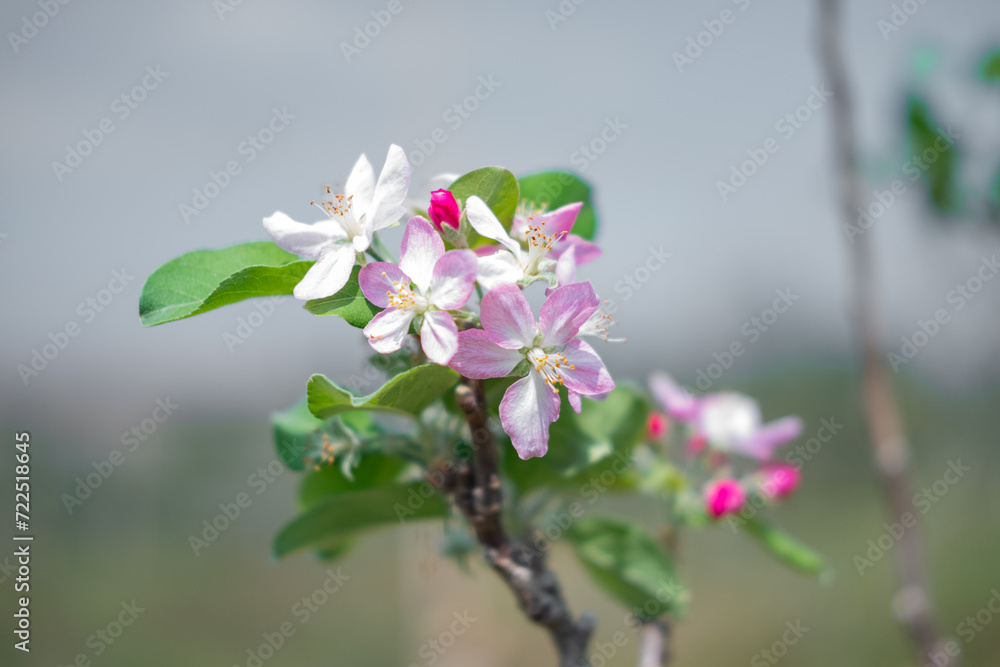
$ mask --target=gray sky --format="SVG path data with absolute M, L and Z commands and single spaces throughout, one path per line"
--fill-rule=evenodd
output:
M 845 361 L 850 341 L 845 302 L 845 240 L 835 213 L 830 169 L 829 106 L 820 104 L 792 134 L 777 121 L 798 109 L 823 82 L 814 55 L 813 3 L 714 0 L 706 3 L 584 2 L 562 21 L 549 23 L 558 2 L 477 3 L 401 1 L 394 16 L 387 2 L 346 3 L 245 1 L 220 16 L 211 1 L 68 3 L 26 40 L 10 40 L 39 9 L 38 3 L 15 0 L 0 7 L 0 25 L 8 35 L 0 62 L 4 124 L 0 256 L 3 355 L 0 400 L 8 417 L 24 409 L 52 411 L 56 418 L 114 432 L 144 414 L 159 396 L 184 396 L 192 411 L 259 413 L 292 403 L 313 371 L 341 377 L 356 370 L 367 348 L 361 336 L 339 320 L 313 318 L 289 299 L 232 353 L 222 339 L 256 308 L 250 301 L 152 330 L 139 327 L 137 305 L 142 282 L 158 265 L 186 251 L 266 238 L 260 220 L 278 209 L 307 222 L 317 213 L 307 205 L 326 184 L 341 181 L 361 151 L 379 167 L 391 142 L 415 155 L 414 189 L 436 173 L 500 164 L 518 173 L 553 167 L 576 168 L 595 186 L 605 256 L 582 271 L 603 296 L 619 300 L 620 332 L 630 343 L 601 350 L 616 377 L 638 377 L 654 366 L 690 380 L 737 340 L 748 348 L 718 383 L 777 364 Z M 968 76 L 979 56 L 1000 38 L 1000 16 L 989 0 L 927 2 L 898 31 L 882 36 L 877 21 L 890 18 L 892 2 L 849 2 L 848 50 L 866 162 L 874 175 L 869 191 L 886 188 L 902 168 L 901 109 L 917 49 L 932 48 L 942 54 L 925 83 L 940 98 L 938 110 L 970 130 L 970 154 L 995 145 L 1000 99 Z M 982 256 L 998 252 L 997 235 L 979 231 L 944 232 L 926 222 L 922 194 L 913 184 L 874 226 L 886 312 L 896 341 L 947 304 L 947 291 L 974 275 Z M 922 350 L 911 366 L 948 390 L 975 390 L 996 379 L 998 282 L 988 285 Z M 716 183 L 770 138 L 778 148 L 743 186 L 722 202 Z M 80 331 L 26 387 L 16 369 L 72 322 Z M 240 172 L 188 223 L 178 211 L 231 160 Z M 759 339 L 751 342 L 744 325 L 769 308 L 781 288 L 800 297 Z M 680 72 L 673 57 L 725 10 L 731 22 Z M 673 255 L 626 301 L 623 281 L 645 263 L 653 246 Z M 343 48 L 373 16 L 392 19 L 348 61 Z M 87 134 L 101 139 L 71 172 L 54 168 Z M 277 108 L 288 122 L 259 152 L 243 142 L 267 127 Z M 100 297 L 117 270 L 131 278 L 99 313 L 85 302 Z M 593 161 L 579 151 L 598 139 L 609 121 L 621 129 Z M 483 79 L 494 82 L 464 119 L 448 111 L 475 92 Z M 424 161 L 418 153 L 437 127 L 447 136 Z M 991 163 L 980 156 L 970 162 L 970 173 Z

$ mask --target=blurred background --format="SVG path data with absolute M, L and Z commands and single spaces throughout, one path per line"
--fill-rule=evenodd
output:
M 322 586 L 328 566 L 305 554 L 276 563 L 269 554 L 272 535 L 294 512 L 295 474 L 275 465 L 268 415 L 297 401 L 314 371 L 344 380 L 361 369 L 367 344 L 343 322 L 311 316 L 290 299 L 268 307 L 245 301 L 184 322 L 143 330 L 136 311 L 142 282 L 157 266 L 186 251 L 266 238 L 260 220 L 277 209 L 311 222 L 310 200 L 343 180 L 360 152 L 380 166 L 390 142 L 404 146 L 413 165 L 413 195 L 434 175 L 498 163 L 518 174 L 549 168 L 572 168 L 594 185 L 604 257 L 581 271 L 614 306 L 626 344 L 600 350 L 615 377 L 641 382 L 652 368 L 664 369 L 700 389 L 736 388 L 760 398 L 766 419 L 799 413 L 811 438 L 826 418 L 844 426 L 805 463 L 803 489 L 776 514 L 783 525 L 827 556 L 838 575 L 825 586 L 784 570 L 725 526 L 686 539 L 679 568 L 694 596 L 689 615 L 674 631 L 675 665 L 915 665 L 890 609 L 894 575 L 892 552 L 859 574 L 856 562 L 887 529 L 859 410 L 859 376 L 848 301 L 847 232 L 837 211 L 827 84 L 817 62 L 815 3 L 724 0 L 685 3 L 570 1 L 480 3 L 367 0 L 363 3 L 243 0 L 74 3 L 10 0 L 0 10 L 4 30 L 0 241 L 3 461 L 4 508 L 13 492 L 13 432 L 30 431 L 33 456 L 33 649 L 29 657 L 14 651 L 6 628 L 2 664 L 94 665 L 551 665 L 555 659 L 548 637 L 521 617 L 508 590 L 474 558 L 470 576 L 439 556 L 440 529 L 429 525 L 373 533 L 338 565 L 349 580 L 305 620 L 296 604 Z M 996 187 L 1000 155 L 1000 89 L 979 73 L 980 63 L 1000 42 L 1000 13 L 990 0 L 846 2 L 845 49 L 857 117 L 864 201 L 884 206 L 863 232 L 873 243 L 889 349 L 897 352 L 942 308 L 950 317 L 894 374 L 912 441 L 915 483 L 932 489 L 955 461 L 971 468 L 918 516 L 941 629 L 962 644 L 966 666 L 1000 663 L 1000 616 L 984 610 L 1000 589 L 1000 387 L 1000 281 L 971 281 L 1000 249 Z M 557 547 L 552 558 L 573 609 L 598 614 L 595 648 L 623 629 L 629 638 L 604 664 L 634 665 L 637 645 L 621 608 L 593 588 L 569 553 Z M 952 135 L 956 149 L 915 180 L 910 152 L 923 126 Z M 253 501 L 197 556 L 189 540 L 242 491 Z M 80 503 L 68 503 L 83 478 L 103 467 L 116 449 L 125 460 Z M 0 551 L 0 588 L 5 629 L 14 605 L 11 549 Z M 456 612 L 477 620 L 442 654 L 428 647 L 450 628 Z M 248 655 L 289 620 L 297 631 L 263 662 Z M 800 641 L 771 661 L 762 652 L 780 640 L 789 622 L 809 628 Z M 110 643 L 94 634 L 116 621 L 125 603 L 143 611 Z M 766 145 L 778 148 L 743 181 L 733 172 Z M 611 500 L 611 508 L 656 523 L 650 505 Z M 776 320 L 766 314 L 780 291 L 797 298 Z M 47 344 L 60 342 L 58 352 L 25 371 Z M 644 268 L 653 251 L 671 255 L 657 271 Z M 162 424 L 151 420 L 159 401 L 174 406 Z M 743 342 L 746 354 L 725 360 L 732 343 Z M 979 614 L 980 631 L 960 625 Z

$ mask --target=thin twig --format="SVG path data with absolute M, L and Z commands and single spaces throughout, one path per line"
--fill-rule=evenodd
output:
M 869 234 L 853 236 L 849 247 L 852 282 L 852 304 L 856 333 L 861 342 L 863 365 L 863 411 L 873 450 L 875 464 L 892 521 L 899 521 L 902 515 L 912 510 L 909 477 L 909 447 L 892 383 L 882 359 L 882 325 L 877 295 L 873 253 Z M 837 0 L 820 0 L 819 20 L 820 58 L 832 91 L 834 146 L 841 213 L 846 223 L 851 225 L 856 211 L 863 206 L 856 169 L 857 159 L 852 105 L 842 52 L 841 35 L 841 2 Z M 920 654 L 921 663 L 930 656 L 946 656 L 935 628 L 933 609 L 925 581 L 921 544 L 916 531 L 911 527 L 904 533 L 895 549 L 899 587 L 894 600 L 897 616 Z M 939 667 L 953 667 L 958 662 L 947 656 L 947 662 Z
M 585 651 L 595 624 L 592 616 L 584 613 L 578 621 L 574 619 L 562 595 L 556 575 L 546 567 L 545 554 L 507 536 L 502 522 L 502 493 L 499 475 L 498 451 L 487 421 L 488 416 L 482 381 L 463 378 L 456 391 L 456 398 L 467 419 L 473 439 L 472 466 L 463 460 L 455 467 L 453 478 L 448 485 L 455 503 L 471 523 L 484 550 L 484 559 L 502 578 L 514 594 L 522 611 L 534 622 L 547 628 L 559 653 L 560 667 L 590 667 Z
M 670 630 L 669 624 L 665 616 L 644 624 L 641 629 L 641 643 L 638 662 L 638 667 L 663 667 L 668 664 L 670 655 L 668 645 Z

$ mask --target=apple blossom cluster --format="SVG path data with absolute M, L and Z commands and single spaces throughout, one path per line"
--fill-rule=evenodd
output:
M 576 281 L 577 266 L 598 258 L 601 248 L 571 232 L 584 203 L 574 202 L 549 211 L 544 204 L 521 201 L 508 229 L 484 200 L 472 194 L 461 203 L 449 189 L 437 189 L 417 199 L 419 213 L 406 221 L 398 261 L 393 260 L 375 234 L 399 223 L 406 215 L 411 170 L 402 148 L 392 145 L 378 178 L 364 154 L 357 160 L 340 194 L 329 191 L 330 200 L 314 204 L 324 212 L 324 218 L 312 224 L 299 223 L 279 211 L 264 220 L 265 229 L 279 247 L 315 262 L 294 289 L 294 297 L 303 300 L 325 299 L 344 289 L 358 265 L 357 280 L 365 299 L 380 310 L 363 329 L 370 345 L 377 353 L 388 354 L 400 350 L 408 336 L 415 335 L 426 358 L 472 379 L 513 378 L 499 406 L 501 424 L 522 459 L 545 455 L 549 443 L 549 425 L 559 417 L 563 389 L 571 407 L 579 414 L 584 396 L 599 400 L 616 387 L 598 354 L 582 337 L 596 337 L 609 342 L 608 329 L 613 323 L 590 283 Z M 547 296 L 536 319 L 523 290 L 537 281 L 544 284 Z
M 792 494 L 800 482 L 799 468 L 774 461 L 775 449 L 799 437 L 802 429 L 801 419 L 794 417 L 787 417 L 763 424 L 759 404 L 751 398 L 737 393 L 723 392 L 696 397 L 687 391 L 668 375 L 659 372 L 650 378 L 650 390 L 663 412 L 651 411 L 647 423 L 647 439 L 658 444 L 673 438 L 683 444 L 683 457 L 689 464 L 685 477 L 693 483 L 708 515 L 715 519 L 741 512 L 751 494 L 757 494 L 770 503 Z

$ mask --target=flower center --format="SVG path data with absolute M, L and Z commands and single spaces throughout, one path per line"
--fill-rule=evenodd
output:
M 625 342 L 625 338 L 609 338 L 608 334 L 611 327 L 617 324 L 610 314 L 603 312 L 604 307 L 609 303 L 605 300 L 598 309 L 579 329 L 578 336 L 593 336 L 601 339 L 607 342 Z
M 404 310 L 410 310 L 420 313 L 426 311 L 428 304 L 427 299 L 411 288 L 409 282 L 399 281 L 392 281 L 392 289 L 386 291 L 389 307 Z M 381 276 L 386 277 L 386 273 L 384 271 Z
M 331 199 L 317 203 L 314 199 L 311 204 L 321 208 L 330 218 L 338 221 L 348 234 L 349 240 L 363 234 L 362 230 L 353 207 L 353 195 L 348 196 L 344 194 L 332 194 L 330 186 L 326 186 L 326 192 L 331 195 Z
M 513 231 L 518 239 L 527 243 L 527 253 L 524 263 L 524 269 L 527 274 L 537 273 L 540 260 L 545 256 L 554 244 L 564 236 L 567 232 L 546 233 L 544 216 L 548 213 L 543 206 L 536 206 L 533 202 L 521 201 L 515 214 Z
M 526 356 L 529 362 L 531 362 L 537 372 L 541 374 L 547 384 L 553 392 L 558 393 L 558 385 L 563 384 L 562 368 L 575 369 L 575 366 L 570 364 L 565 356 L 559 353 L 547 353 L 539 347 L 530 349 Z

